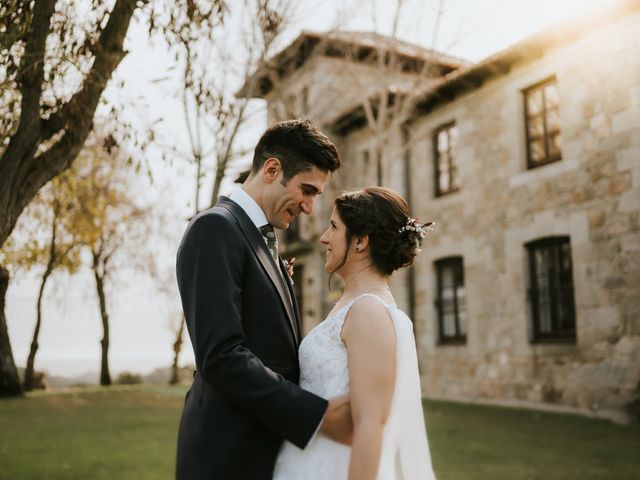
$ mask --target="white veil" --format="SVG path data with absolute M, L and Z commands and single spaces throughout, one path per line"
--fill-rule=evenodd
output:
M 396 440 L 397 446 L 395 464 L 396 475 L 398 479 L 407 480 L 435 480 L 424 421 L 418 362 L 412 321 L 400 310 L 396 308 L 387 309 L 393 318 L 396 334 L 396 384 L 392 409 L 393 419 L 389 417 L 391 433 Z

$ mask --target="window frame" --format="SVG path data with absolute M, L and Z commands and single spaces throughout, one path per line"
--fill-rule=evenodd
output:
M 526 243 L 525 247 L 527 252 L 529 284 L 527 291 L 527 295 L 533 335 L 531 343 L 576 343 L 577 331 L 575 296 L 575 288 L 573 278 L 573 260 L 570 236 L 552 236 L 542 238 Z M 555 272 L 556 279 L 547 278 L 547 283 L 549 290 L 549 315 L 551 326 L 551 332 L 542 332 L 540 310 L 540 304 L 537 300 L 538 293 L 541 289 L 537 281 L 537 274 L 535 254 L 540 249 L 558 249 L 560 255 L 564 254 L 562 249 L 564 245 L 568 245 L 569 257 L 569 272 Z M 572 329 L 566 329 L 559 325 L 560 320 L 557 316 L 558 309 L 554 306 L 559 297 L 565 302 L 562 308 L 570 313 L 571 317 Z M 569 279 L 570 283 L 565 285 L 560 282 L 563 276 Z M 562 256 L 558 264 L 562 265 Z
M 454 284 L 454 298 L 453 296 L 454 311 L 455 335 L 451 336 L 444 336 L 444 316 L 442 307 L 443 297 L 443 269 L 449 267 L 453 267 L 460 270 L 454 272 L 455 279 L 459 275 L 462 281 L 460 286 L 465 287 L 464 274 L 464 262 L 462 256 L 452 256 L 439 259 L 434 262 L 436 273 L 436 297 L 434 301 L 434 305 L 437 313 L 438 327 L 438 344 L 442 345 L 455 344 L 466 344 L 467 338 L 467 330 L 462 331 L 459 313 L 461 309 L 459 305 L 457 294 L 457 285 Z M 465 304 L 462 306 L 467 314 L 466 297 L 466 291 L 465 293 Z
M 555 75 L 553 75 L 537 82 L 522 90 L 524 107 L 525 134 L 526 140 L 527 169 L 532 169 L 562 160 L 562 148 L 557 155 L 551 155 L 551 150 L 550 146 L 551 138 L 549 134 L 547 118 L 547 107 L 546 96 L 544 92 L 544 87 L 551 84 L 555 84 L 557 90 L 558 83 Z M 535 162 L 532 159 L 531 145 L 533 141 L 530 134 L 530 121 L 528 101 L 528 96 L 533 92 L 542 89 L 543 103 L 541 115 L 543 120 L 543 137 L 544 141 L 545 157 L 543 161 Z M 562 131 L 559 127 L 559 135 L 562 136 Z M 558 98 L 558 112 L 559 110 L 559 100 Z
M 449 138 L 448 142 L 449 172 L 451 172 L 451 166 L 455 163 L 456 157 L 452 153 L 451 140 L 450 142 L 451 136 L 449 132 L 452 128 L 457 128 L 456 120 L 443 124 L 434 130 L 433 137 L 434 165 L 435 197 L 440 197 L 460 191 L 460 187 L 452 187 L 453 182 L 451 174 L 449 177 L 449 188 L 445 191 L 441 190 L 440 183 L 440 154 L 438 142 L 438 139 L 441 132 L 446 131 Z M 456 176 L 459 180 L 459 165 L 455 165 Z

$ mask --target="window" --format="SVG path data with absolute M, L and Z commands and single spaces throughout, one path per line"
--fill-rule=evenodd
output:
M 466 298 L 464 284 L 463 261 L 460 256 L 440 260 L 435 263 L 437 276 L 437 290 L 436 307 L 438 315 L 440 343 L 464 343 L 466 339 Z
M 576 336 L 574 293 L 572 278 L 572 266 L 570 242 L 568 237 L 550 237 L 526 244 L 529 260 L 530 280 L 529 297 L 533 327 L 534 341 L 557 340 L 563 340 L 574 341 Z
M 560 160 L 562 147 L 562 138 L 560 130 L 559 111 L 559 101 L 556 79 L 552 78 L 524 90 L 528 167 L 532 168 Z
M 436 196 L 440 196 L 459 190 L 459 184 L 458 165 L 455 156 L 455 148 L 458 134 L 456 125 L 453 123 L 441 127 L 437 129 L 434 136 L 435 156 L 435 176 Z

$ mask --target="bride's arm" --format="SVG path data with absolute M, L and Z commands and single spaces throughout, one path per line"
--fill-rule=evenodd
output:
M 359 300 L 351 307 L 342 330 L 341 335 L 347 348 L 350 385 L 350 393 L 354 430 L 349 471 L 349 480 L 375 480 L 378 472 L 382 442 L 383 429 L 390 410 L 395 382 L 395 331 L 387 310 L 378 300 L 366 297 Z

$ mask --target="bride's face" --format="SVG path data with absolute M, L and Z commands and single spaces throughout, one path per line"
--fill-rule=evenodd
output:
M 344 266 L 343 263 L 347 249 L 346 236 L 346 227 L 340 218 L 334 207 L 330 220 L 330 225 L 320 238 L 320 243 L 326 247 L 326 256 L 325 271 L 330 272 L 337 271 Z

